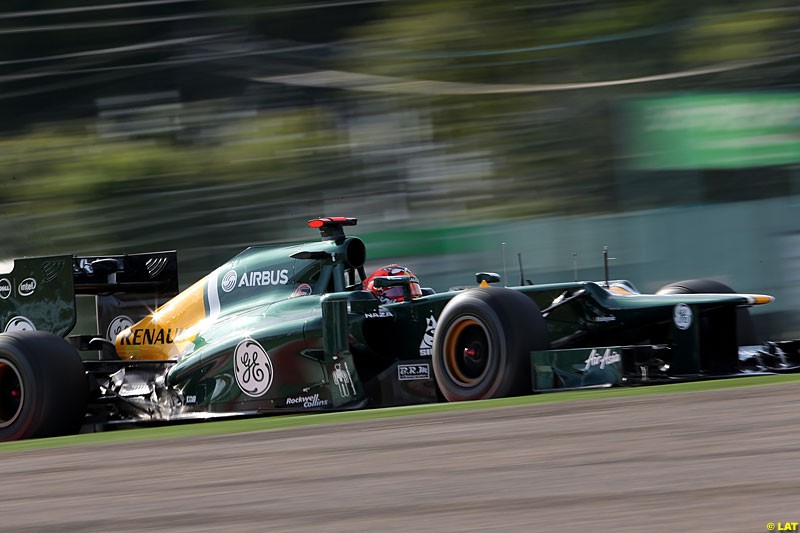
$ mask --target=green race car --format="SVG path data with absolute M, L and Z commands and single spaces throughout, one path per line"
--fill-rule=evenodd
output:
M 322 240 L 300 244 L 250 247 L 182 292 L 178 291 L 176 252 L 88 257 L 58 256 L 15 260 L 13 270 L 0 278 L 0 441 L 99 430 L 124 425 L 237 416 L 339 410 L 448 401 L 474 400 L 562 389 L 660 383 L 713 377 L 800 370 L 799 341 L 757 343 L 746 307 L 772 302 L 770 295 L 739 294 L 712 280 L 692 280 L 669 285 L 654 295 L 640 294 L 628 281 L 574 282 L 500 288 L 498 274 L 477 273 L 477 287 L 438 293 L 419 287 L 417 278 L 402 269 L 368 277 L 365 271 L 366 247 L 359 238 L 345 235 L 345 227 L 356 225 L 354 218 L 335 217 L 312 220 L 308 225 L 321 231 Z M 95 335 L 69 335 L 76 323 L 76 295 L 95 295 L 98 327 Z

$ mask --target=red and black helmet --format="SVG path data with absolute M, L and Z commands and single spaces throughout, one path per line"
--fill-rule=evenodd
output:
M 364 281 L 363 285 L 365 290 L 371 291 L 382 303 L 386 303 L 403 302 L 405 298 L 403 286 L 395 286 L 382 288 L 374 287 L 374 277 L 399 276 L 406 276 L 410 278 L 409 286 L 412 298 L 422 297 L 422 293 L 418 278 L 406 267 L 396 264 L 392 264 L 377 269 Z

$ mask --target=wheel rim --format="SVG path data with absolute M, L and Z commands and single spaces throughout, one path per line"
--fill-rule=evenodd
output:
M 24 400 L 24 389 L 20 373 L 14 365 L 9 361 L 5 359 L 0 359 L 0 428 L 7 427 L 16 421 L 22 411 Z
M 444 340 L 445 366 L 447 373 L 452 380 L 462 386 L 469 387 L 479 383 L 488 370 L 491 351 L 491 343 L 487 332 L 483 324 L 476 317 L 466 316 L 460 318 L 451 325 Z

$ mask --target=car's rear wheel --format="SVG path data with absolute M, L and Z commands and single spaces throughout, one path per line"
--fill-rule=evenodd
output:
M 474 400 L 531 393 L 530 351 L 549 348 L 546 324 L 537 305 L 524 294 L 509 289 L 489 288 L 469 290 L 453 298 L 440 315 L 434 336 L 432 359 L 436 381 L 442 396 L 449 401 Z
M 77 432 L 80 428 L 85 414 L 88 390 L 84 369 L 78 353 L 63 339 L 50 333 L 38 331 L 19 332 L 0 334 L 0 441 L 63 435 Z
M 730 294 L 737 292 L 727 285 L 715 280 L 709 279 L 691 279 L 668 284 L 657 291 L 656 294 Z M 737 311 L 737 343 L 741 346 L 747 346 L 759 344 L 752 318 L 746 308 L 739 308 Z

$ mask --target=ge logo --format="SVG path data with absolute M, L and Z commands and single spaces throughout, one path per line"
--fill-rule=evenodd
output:
M 224 276 L 222 280 L 221 286 L 224 292 L 231 292 L 235 288 L 237 280 L 237 272 L 234 270 L 229 270 Z
M 273 375 L 273 369 L 271 361 L 266 351 L 259 343 L 251 339 L 245 339 L 238 344 L 234 351 L 234 371 L 237 384 L 246 395 L 253 397 L 260 397 L 268 391 L 272 383 Z
M 673 317 L 675 326 L 681 330 L 686 330 L 691 326 L 693 318 L 692 309 L 687 305 L 682 303 L 676 305 L 674 308 Z

